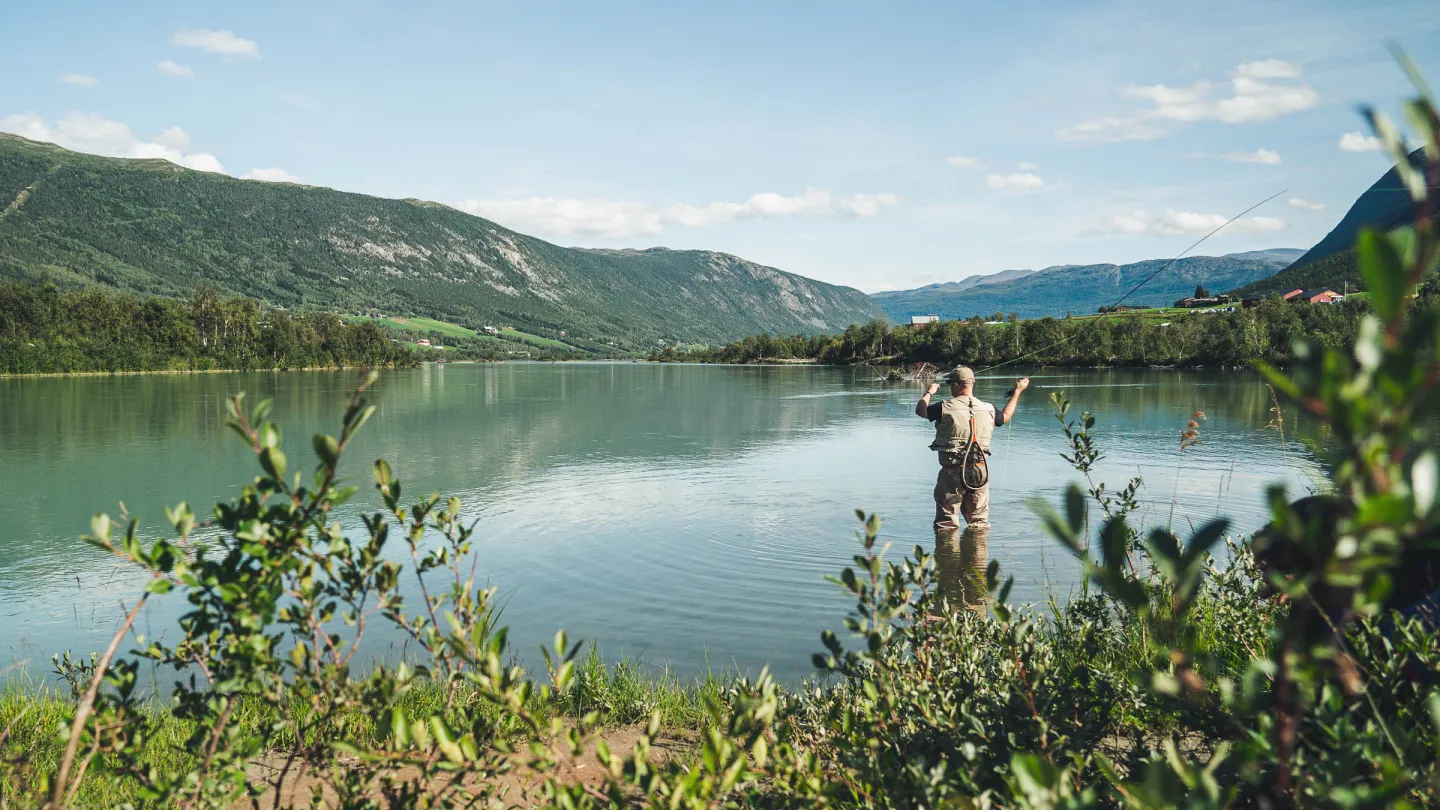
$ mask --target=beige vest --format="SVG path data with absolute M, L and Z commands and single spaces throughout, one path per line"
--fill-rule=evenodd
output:
M 941 404 L 941 417 L 936 426 L 936 436 L 929 449 L 953 453 L 964 449 L 971 437 L 971 418 L 973 414 L 975 441 L 988 452 L 995 425 L 996 413 L 993 405 L 968 396 L 950 398 Z

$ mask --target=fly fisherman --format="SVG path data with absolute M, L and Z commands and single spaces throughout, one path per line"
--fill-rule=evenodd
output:
M 1012 420 L 1020 395 L 1029 385 L 1028 377 L 1018 379 L 1003 410 L 998 415 L 995 406 L 973 397 L 974 373 L 969 367 L 958 366 L 944 378 L 950 389 L 951 399 L 931 404 L 931 398 L 939 389 L 939 384 L 932 384 L 916 405 L 915 413 L 936 424 L 936 435 L 929 449 L 938 451 L 941 467 L 934 492 L 936 504 L 935 531 L 951 531 L 960 529 L 959 517 L 963 515 L 968 526 L 975 529 L 989 528 L 988 456 L 993 429 Z

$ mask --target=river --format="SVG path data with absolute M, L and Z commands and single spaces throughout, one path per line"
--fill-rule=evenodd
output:
M 855 509 L 879 512 L 883 538 L 898 551 L 933 545 L 931 427 L 912 413 L 919 386 L 883 384 L 864 368 L 519 363 L 434 365 L 384 373 L 374 395 L 379 409 L 352 447 L 342 472 L 363 491 L 338 514 L 351 528 L 379 505 L 367 469 L 377 456 L 388 459 L 410 497 L 435 490 L 460 497 L 477 528 L 481 578 L 499 587 L 520 660 L 530 662 L 558 628 L 598 644 L 605 657 L 631 656 L 687 675 L 705 667 L 753 672 L 766 664 L 787 681 L 805 677 L 822 628 L 838 626 L 850 603 L 823 576 L 837 573 L 857 550 Z M 134 576 L 79 540 L 93 513 L 127 507 L 152 535 L 164 529 L 162 505 L 188 500 L 202 518 L 258 470 L 253 457 L 224 425 L 226 395 L 243 389 L 251 401 L 273 397 L 293 469 L 311 469 L 310 435 L 336 431 L 353 371 L 0 379 L 0 670 L 20 661 L 32 677 L 45 677 L 52 652 L 99 650 L 140 586 Z M 1076 566 L 1040 528 L 1025 499 L 1038 496 L 1053 503 L 1076 475 L 1058 455 L 1067 448 L 1047 397 L 1061 390 L 1081 409 L 1097 413 L 1097 439 L 1106 455 L 1095 476 L 1117 489 L 1130 475 L 1144 475 L 1144 518 L 1182 530 L 1223 513 L 1245 532 L 1264 524 L 1264 487 L 1283 482 L 1298 495 L 1317 485 L 1322 471 L 1306 449 L 1292 439 L 1283 450 L 1267 388 L 1247 371 L 1036 371 L 1013 424 L 995 432 L 989 553 L 1017 582 L 1012 601 L 1038 601 L 1049 587 L 1063 595 L 1077 586 Z M 152 601 L 138 625 L 150 638 L 169 633 L 184 603 L 172 595 Z M 1193 411 L 1205 412 L 1200 443 L 1181 452 L 1178 435 Z M 395 651 L 399 638 L 372 630 L 364 646 L 377 658 Z M 998 402 L 1014 378 L 980 378 L 976 395 Z

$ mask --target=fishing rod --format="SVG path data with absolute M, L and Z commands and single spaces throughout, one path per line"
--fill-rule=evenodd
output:
M 1223 223 L 1192 244 L 1161 267 L 1148 275 L 1107 308 L 1107 315 L 1127 300 L 1153 279 L 1173 266 L 1183 257 L 1217 233 L 1247 214 L 1286 193 L 1289 189 L 1284 189 L 1251 206 Z M 1012 359 L 980 369 L 977 374 L 986 372 L 1022 361 L 1074 340 L 1082 336 L 1103 319 L 1104 315 L 1099 315 L 1073 335 L 1041 348 Z M 1014 388 L 1006 396 L 1013 395 Z

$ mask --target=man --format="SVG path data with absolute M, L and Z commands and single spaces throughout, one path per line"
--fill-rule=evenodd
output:
M 959 530 L 959 516 L 972 528 L 988 528 L 989 482 L 975 490 L 966 489 L 962 481 L 963 453 L 972 436 L 982 449 L 988 453 L 993 430 L 1013 419 L 1020 393 L 1029 386 L 1028 377 L 1018 379 L 1002 412 L 997 415 L 995 407 L 973 397 L 975 374 L 969 367 L 958 366 L 944 378 L 949 385 L 951 398 L 943 402 L 931 404 L 931 398 L 939 389 L 939 384 L 932 384 L 916 405 L 915 413 L 936 424 L 936 437 L 929 448 L 938 452 L 941 466 L 934 494 L 936 509 L 934 528 L 938 531 Z

